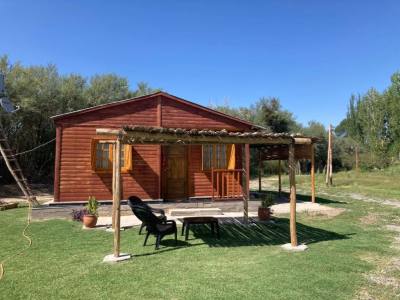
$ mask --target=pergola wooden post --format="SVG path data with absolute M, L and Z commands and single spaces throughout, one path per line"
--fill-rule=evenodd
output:
M 115 207 L 114 214 L 114 238 L 113 253 L 115 258 L 119 257 L 120 253 L 120 212 L 121 190 L 121 141 L 119 136 L 115 144 L 114 161 L 114 170 L 115 174 L 114 185 L 115 190 L 113 190 L 113 202 Z
M 262 181 L 263 165 L 262 154 L 260 149 L 258 149 L 258 174 L 259 192 L 263 191 L 262 190 Z
M 315 202 L 315 164 L 314 147 L 314 143 L 312 143 L 311 146 L 311 168 L 310 172 L 311 178 L 311 199 L 314 204 Z
M 114 231 L 115 227 L 115 223 L 116 215 L 115 217 L 116 209 L 116 193 L 114 193 L 115 189 L 116 175 L 117 171 L 116 173 L 116 143 L 114 143 L 112 147 L 113 152 L 112 175 L 112 228 Z
M 279 160 L 278 163 L 278 193 L 280 199 L 281 196 L 282 189 L 281 178 L 281 160 Z
M 297 239 L 296 224 L 296 188 L 295 175 L 296 163 L 294 153 L 294 143 L 290 143 L 292 144 L 289 144 L 289 154 L 288 159 L 289 171 L 290 193 L 290 234 L 291 246 L 293 247 L 297 247 L 298 245 Z
M 250 156 L 249 144 L 243 144 L 242 147 L 242 158 L 243 176 L 242 183 L 243 203 L 244 223 L 248 225 L 248 211 L 249 191 L 249 163 L 250 159 L 249 154 Z

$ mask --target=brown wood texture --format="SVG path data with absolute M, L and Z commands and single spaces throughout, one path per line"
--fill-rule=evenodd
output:
M 279 160 L 278 163 L 278 189 L 279 197 L 281 197 L 282 187 L 281 172 L 282 174 L 281 160 Z
M 291 245 L 295 247 L 296 246 L 298 245 L 297 237 L 296 224 L 296 183 L 295 178 L 296 162 L 294 152 L 294 145 L 290 143 L 289 148 L 289 157 L 288 161 L 289 169 L 289 173 L 290 195 L 290 233 Z
M 61 153 L 61 149 L 62 131 L 62 127 L 57 125 L 56 130 L 56 141 L 55 156 L 54 177 L 54 199 L 55 201 L 59 201 L 60 197 L 60 171 Z
M 113 158 L 115 165 L 113 168 L 113 177 L 115 178 L 113 188 L 113 204 L 114 212 L 113 210 L 114 216 L 113 214 L 114 222 L 114 238 L 113 251 L 114 257 L 119 257 L 120 253 L 120 219 L 121 210 L 120 212 L 121 190 L 121 143 L 119 139 L 118 139 L 115 145 L 115 154 Z
M 289 149 L 288 145 L 268 145 L 264 147 L 263 148 L 263 152 L 262 156 L 263 160 L 288 160 Z M 295 159 L 311 159 L 311 148 L 312 144 L 296 144 L 295 147 Z
M 242 169 L 234 169 L 230 170 L 224 169 L 212 169 L 212 178 L 211 182 L 212 182 L 213 191 L 212 198 L 216 200 L 224 200 L 238 198 L 242 198 L 243 196 L 240 181 L 243 171 Z
M 173 145 L 165 147 L 165 151 L 167 166 L 164 173 L 166 177 L 165 199 L 169 200 L 178 199 L 183 199 L 187 198 L 187 183 L 188 179 L 187 172 L 187 146 Z
M 60 139 L 60 157 L 56 159 L 55 166 L 59 165 L 59 179 L 54 181 L 55 186 L 59 186 L 59 196 L 55 201 L 86 201 L 89 195 L 93 195 L 99 200 L 112 200 L 112 172 L 98 173 L 91 170 L 91 141 L 95 138 L 99 138 L 96 134 L 96 128 L 113 128 L 118 129 L 125 125 L 164 126 L 191 127 L 211 129 L 251 130 L 251 126 L 231 119 L 200 110 L 180 102 L 175 103 L 171 100 L 160 96 L 141 101 L 123 104 L 116 106 L 108 107 L 88 113 L 68 116 L 56 121 L 57 128 L 62 128 L 62 133 Z M 133 194 L 145 199 L 157 199 L 163 196 L 164 188 L 161 173 L 165 161 L 160 145 L 133 145 L 132 150 L 132 160 L 133 166 L 131 172 L 122 172 L 122 198 L 124 199 Z M 211 178 L 211 172 L 202 171 L 201 157 L 201 146 L 193 145 L 188 154 L 188 171 L 187 196 L 208 196 L 212 195 Z M 240 150 L 235 156 L 240 164 Z
M 315 202 L 316 195 L 315 190 L 315 160 L 314 145 L 312 145 L 311 148 L 311 169 L 310 173 L 311 177 L 311 200 L 314 204 Z

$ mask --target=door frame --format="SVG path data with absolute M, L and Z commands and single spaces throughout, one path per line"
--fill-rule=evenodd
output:
M 162 145 L 161 152 L 161 162 L 162 160 L 161 168 L 162 168 L 161 172 L 162 176 L 161 185 L 161 194 L 164 201 L 175 201 L 184 200 L 188 199 L 190 194 L 189 189 L 190 184 L 189 181 L 189 161 L 190 145 Z M 186 161 L 185 166 L 185 170 L 186 182 L 182 199 L 178 198 L 174 199 L 172 198 L 168 198 L 168 161 L 169 147 L 173 146 L 183 147 L 184 153 L 183 157 Z

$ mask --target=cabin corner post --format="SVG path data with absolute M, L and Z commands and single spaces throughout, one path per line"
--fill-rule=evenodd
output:
M 315 196 L 316 198 L 315 189 L 315 154 L 314 143 L 312 143 L 311 146 L 311 169 L 310 173 L 311 177 L 311 199 L 314 204 L 315 202 Z
M 62 126 L 60 125 L 56 125 L 56 140 L 55 159 L 54 180 L 54 201 L 60 201 L 60 176 L 61 156 L 61 148 L 62 130 Z
M 294 152 L 295 147 L 294 142 L 289 144 L 289 155 L 288 159 L 289 171 L 290 193 L 290 234 L 291 244 L 294 248 L 298 245 L 296 228 L 296 189 L 295 174 L 296 164 Z
M 120 212 L 121 190 L 121 139 L 119 135 L 115 144 L 115 149 L 114 160 L 115 168 L 113 168 L 113 172 L 115 177 L 115 182 L 113 186 L 113 199 L 115 202 L 115 208 L 114 217 L 115 221 L 114 227 L 115 225 L 114 232 L 114 246 L 113 253 L 115 258 L 119 257 L 120 253 Z

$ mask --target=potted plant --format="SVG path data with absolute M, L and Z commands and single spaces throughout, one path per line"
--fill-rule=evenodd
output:
M 98 202 L 94 196 L 89 196 L 88 202 L 86 206 L 85 205 L 85 209 L 83 217 L 83 222 L 84 226 L 88 228 L 92 228 L 96 226 L 98 217 L 98 213 L 97 211 L 99 206 L 100 206 Z
M 258 214 L 259 220 L 264 221 L 269 220 L 271 216 L 271 212 L 270 208 L 274 203 L 274 199 L 272 194 L 268 193 L 269 194 L 264 195 L 262 199 L 261 200 L 261 204 L 258 209 Z

